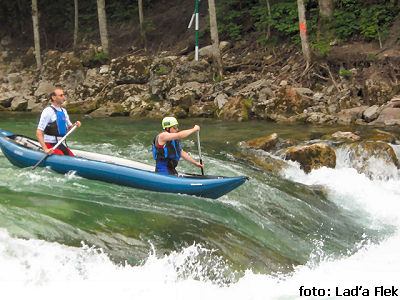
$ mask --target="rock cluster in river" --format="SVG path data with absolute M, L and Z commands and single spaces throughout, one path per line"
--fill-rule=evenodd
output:
M 286 140 L 279 137 L 277 133 L 273 133 L 265 136 L 242 142 L 239 145 L 240 152 L 243 154 L 243 159 L 248 160 L 261 168 L 275 173 L 288 166 L 284 161 L 289 160 L 297 162 L 302 170 L 307 173 L 322 167 L 335 168 L 337 160 L 336 152 L 340 150 L 345 157 L 346 166 L 353 168 L 362 173 L 370 176 L 370 163 L 379 160 L 379 165 L 385 164 L 387 165 L 382 167 L 391 166 L 396 169 L 400 169 L 400 162 L 392 145 L 400 144 L 400 140 L 392 133 L 376 129 L 368 135 L 360 136 L 352 132 L 346 132 L 338 131 L 331 134 L 322 136 L 318 139 L 299 142 Z

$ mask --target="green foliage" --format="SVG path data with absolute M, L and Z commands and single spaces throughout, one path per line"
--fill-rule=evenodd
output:
M 223 14 L 220 20 L 219 32 L 226 35 L 231 39 L 234 40 L 238 40 L 241 38 L 242 30 L 242 25 L 238 21 L 240 18 L 241 13 L 237 11 L 231 11 L 224 14 Z
M 154 72 L 155 72 L 156 75 L 164 75 L 168 74 L 171 70 L 171 68 L 166 66 L 162 64 L 161 64 L 159 65 L 158 65 Z
M 252 7 L 251 14 L 254 20 L 255 28 L 262 33 L 269 26 L 274 34 L 284 38 L 289 38 L 296 43 L 300 42 L 299 37 L 298 12 L 296 1 L 282 1 L 271 5 L 271 16 L 269 16 L 267 6 L 264 1 L 263 1 Z M 307 19 L 307 26 L 309 32 L 315 31 L 317 23 L 317 13 L 316 8 L 309 8 Z M 261 38 L 260 41 L 261 44 L 267 42 Z
M 93 56 L 85 58 L 82 60 L 82 64 L 87 67 L 91 67 L 89 68 L 100 66 L 109 62 L 109 58 L 107 54 L 103 52 L 97 52 L 93 54 Z
M 328 55 L 331 47 L 330 46 L 329 41 L 325 39 L 321 39 L 323 40 L 313 42 L 312 45 L 312 49 L 318 54 L 323 57 Z
M 366 4 L 362 1 L 350 0 L 340 0 L 334 14 L 334 27 L 337 35 L 340 39 L 345 40 L 351 37 L 359 35 L 368 40 L 378 40 L 379 38 L 383 38 L 387 35 L 389 27 L 392 23 L 394 18 L 399 12 L 399 7 L 393 4 Z
M 352 72 L 349 70 L 342 68 L 339 71 L 339 76 L 343 77 L 347 79 L 350 79 L 352 76 Z
M 388 26 L 391 22 L 395 16 L 390 8 L 385 5 L 373 5 L 369 7 L 364 8 L 361 12 L 360 19 L 360 27 L 361 33 L 365 38 L 370 39 L 377 40 L 377 39 L 387 35 L 388 31 Z

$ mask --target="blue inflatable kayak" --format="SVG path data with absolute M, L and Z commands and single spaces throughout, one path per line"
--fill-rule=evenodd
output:
M 149 165 L 121 158 L 79 150 L 73 150 L 75 157 L 55 155 L 48 156 L 39 166 L 48 168 L 62 174 L 73 172 L 77 175 L 84 178 L 108 182 L 125 186 L 159 192 L 188 194 L 203 197 L 216 199 L 238 187 L 246 181 L 247 177 L 243 176 L 234 177 L 212 176 L 206 176 L 190 174 L 180 174 L 176 176 L 165 175 L 161 175 L 154 172 L 154 167 Z M 8 160 L 13 164 L 19 167 L 32 167 L 42 159 L 45 154 L 41 149 L 40 145 L 36 140 L 20 135 L 16 135 L 11 132 L 0 129 L 0 148 Z

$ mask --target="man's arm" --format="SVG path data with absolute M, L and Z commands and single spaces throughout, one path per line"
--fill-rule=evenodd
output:
M 193 128 L 174 133 L 170 133 L 166 132 L 161 133 L 158 137 L 158 142 L 160 145 L 164 145 L 167 141 L 178 140 L 183 139 L 187 137 L 193 133 L 199 131 L 200 129 L 201 128 L 197 125 L 196 124 Z
M 203 168 L 204 166 L 204 164 L 201 164 L 192 158 L 186 151 L 182 150 L 181 153 L 181 157 L 187 161 L 200 168 Z
M 43 151 L 47 154 L 51 154 L 53 153 L 53 149 L 48 149 L 44 141 L 44 134 L 42 130 L 38 129 L 36 131 L 36 136 L 39 142 L 42 147 Z

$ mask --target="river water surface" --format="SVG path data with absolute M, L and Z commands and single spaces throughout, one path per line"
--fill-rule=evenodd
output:
M 370 291 L 370 299 L 374 298 L 374 288 L 381 285 L 400 288 L 400 232 L 400 173 L 376 158 L 369 166 L 369 173 L 391 170 L 384 179 L 359 173 L 350 167 L 345 156 L 337 152 L 337 168 L 322 168 L 305 175 L 294 162 L 277 175 L 263 171 L 238 157 L 237 142 L 276 132 L 284 138 L 306 139 L 313 135 L 337 130 L 330 127 L 286 126 L 261 122 L 235 123 L 204 120 L 183 120 L 179 127 L 187 128 L 196 123 L 201 126 L 201 145 L 206 174 L 231 176 L 244 175 L 251 178 L 244 185 L 217 200 L 204 199 L 191 196 L 157 193 L 84 179 L 72 174 L 60 175 L 45 169 L 22 169 L 12 166 L 0 151 L 0 291 L 10 299 L 227 299 L 306 299 L 300 293 L 300 287 L 322 289 L 326 299 L 336 299 L 335 290 L 354 289 L 357 285 Z M 69 147 L 113 155 L 152 164 L 150 144 L 159 127 L 159 121 L 137 121 L 127 118 L 95 119 L 81 118 L 83 125 L 69 138 Z M 23 114 L 0 114 L 0 128 L 33 137 L 38 116 Z M 184 148 L 197 158 L 197 144 L 194 136 L 184 141 Z M 199 171 L 185 162 L 180 162 L 180 170 L 192 172 Z

